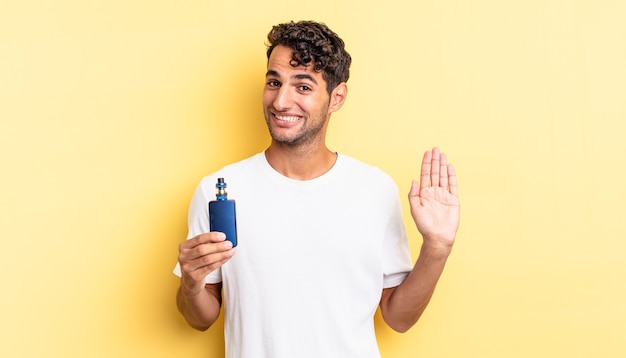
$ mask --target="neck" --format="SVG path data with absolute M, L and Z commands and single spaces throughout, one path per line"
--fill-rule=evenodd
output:
M 265 150 L 265 155 L 270 166 L 283 175 L 289 178 L 297 180 L 310 180 L 318 177 L 329 171 L 335 164 L 337 157 L 337 153 L 329 150 L 325 145 L 316 149 L 312 148 L 293 147 L 273 141 L 271 145 Z

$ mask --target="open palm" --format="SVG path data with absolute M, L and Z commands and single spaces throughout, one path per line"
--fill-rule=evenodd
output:
M 452 165 L 447 163 L 446 155 L 436 148 L 431 151 L 427 151 L 424 155 L 421 168 L 420 183 L 413 181 L 409 195 L 411 214 L 419 231 L 425 240 L 435 240 L 432 244 L 452 245 L 459 225 L 460 215 L 460 204 L 457 192 L 456 174 Z

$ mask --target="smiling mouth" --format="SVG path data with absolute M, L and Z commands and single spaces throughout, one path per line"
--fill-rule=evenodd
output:
M 301 118 L 298 116 L 288 116 L 274 115 L 275 118 L 280 121 L 288 122 L 292 123 L 297 121 Z

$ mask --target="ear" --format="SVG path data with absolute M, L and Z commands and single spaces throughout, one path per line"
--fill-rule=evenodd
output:
M 345 102 L 347 96 L 348 90 L 347 85 L 344 81 L 337 86 L 335 88 L 331 93 L 330 97 L 329 114 L 337 111 L 342 107 Z

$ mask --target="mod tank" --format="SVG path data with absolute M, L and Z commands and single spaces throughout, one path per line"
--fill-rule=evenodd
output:
M 216 185 L 216 200 L 210 201 L 209 206 L 210 231 L 216 231 L 224 233 L 226 236 L 226 240 L 231 241 L 235 248 L 237 245 L 236 212 L 235 201 L 228 198 L 227 185 L 223 178 L 218 178 Z

